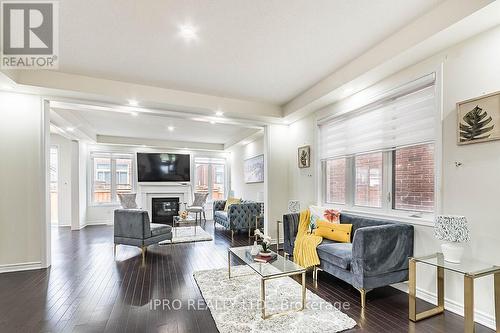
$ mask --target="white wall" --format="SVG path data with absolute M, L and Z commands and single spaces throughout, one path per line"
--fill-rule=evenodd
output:
M 244 180 L 244 160 L 264 154 L 264 138 L 262 137 L 247 144 L 237 144 L 227 150 L 231 154 L 230 159 L 230 164 L 231 176 L 230 187 L 234 192 L 234 196 L 240 198 L 247 200 L 253 200 L 255 201 L 262 200 L 265 189 L 264 183 L 255 183 L 247 184 Z
M 318 154 L 315 146 L 316 126 L 316 115 L 312 114 L 307 117 L 300 120 L 289 125 L 287 145 L 287 151 L 289 164 L 288 167 L 288 173 L 290 181 L 289 186 L 289 200 L 299 200 L 301 203 L 301 208 L 303 208 L 316 203 L 317 181 L 316 177 L 317 173 L 318 164 L 316 160 Z M 311 146 L 311 164 L 309 168 L 298 168 L 298 148 L 307 145 Z
M 58 150 L 58 224 L 60 226 L 71 226 L 71 169 L 72 141 L 57 134 L 50 134 L 50 145 L 57 146 Z
M 265 157 L 267 158 L 265 176 L 266 181 L 265 204 L 265 232 L 273 238 L 276 238 L 277 234 L 276 224 L 278 220 L 282 220 L 282 216 L 287 210 L 287 205 L 289 198 L 289 193 L 288 188 L 289 182 L 288 171 L 289 163 L 287 146 L 290 141 L 290 137 L 288 133 L 288 126 L 282 125 L 271 125 L 266 127 L 265 134 Z
M 310 134 L 316 131 L 315 118 L 347 109 L 381 92 L 442 68 L 442 96 L 443 110 L 442 135 L 443 139 L 441 208 L 443 213 L 462 214 L 469 218 L 472 240 L 468 248 L 467 256 L 493 264 L 500 265 L 500 218 L 497 207 L 500 196 L 500 141 L 462 146 L 456 145 L 456 103 L 464 100 L 500 90 L 500 26 L 451 48 L 421 63 L 416 64 L 362 92 L 316 113 L 289 126 L 290 139 L 289 148 L 290 153 L 300 145 L 314 141 Z M 311 168 L 311 173 L 297 170 L 296 162 L 290 158 L 289 169 L 289 184 L 290 196 L 301 200 L 302 205 L 306 205 L 317 200 L 317 181 L 312 180 L 319 176 L 318 168 Z M 476 320 L 494 328 L 494 307 L 492 277 L 486 277 L 476 281 L 475 300 Z M 447 308 L 460 313 L 463 311 L 463 281 L 461 275 L 447 272 L 445 294 Z M 429 254 L 439 250 L 439 243 L 433 236 L 432 226 L 415 225 L 415 256 Z M 417 283 L 420 298 L 434 299 L 435 294 L 435 270 L 419 264 Z M 456 168 L 455 161 L 463 162 L 463 166 Z
M 42 128 L 44 128 L 42 108 L 42 102 L 39 96 L 18 94 L 6 92 L 0 92 L 0 113 L 2 117 L 0 124 L 0 189 L 0 272 L 4 271 L 34 268 L 40 267 L 44 258 L 44 245 L 41 237 L 45 232 L 45 223 L 44 219 L 45 211 L 45 161 L 42 154 L 44 143 Z

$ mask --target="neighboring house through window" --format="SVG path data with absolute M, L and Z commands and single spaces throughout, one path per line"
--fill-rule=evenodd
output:
M 119 154 L 111 153 L 91 152 L 92 169 L 91 198 L 92 203 L 96 204 L 113 203 L 118 202 L 117 193 L 131 193 L 133 190 L 133 154 Z
M 195 192 L 209 193 L 208 200 L 220 200 L 225 198 L 226 180 L 226 159 L 221 158 L 195 157 Z

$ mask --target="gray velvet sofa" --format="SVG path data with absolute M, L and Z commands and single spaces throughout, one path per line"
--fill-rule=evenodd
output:
M 116 246 L 119 244 L 135 246 L 141 248 L 142 254 L 142 261 L 144 265 L 147 246 L 159 243 L 159 242 L 167 240 L 172 240 L 172 227 L 168 225 L 152 223 L 150 221 L 147 211 L 139 209 L 116 209 L 114 212 L 114 252 L 116 255 Z
M 348 214 L 341 214 L 340 223 L 352 224 L 352 243 L 340 243 L 325 239 L 317 248 L 317 252 L 320 259 L 320 266 L 314 268 L 313 277 L 317 281 L 318 270 L 324 271 L 350 284 L 361 292 L 361 306 L 365 307 L 366 292 L 372 289 L 408 280 L 408 258 L 413 256 L 414 240 L 414 229 L 412 225 L 392 222 L 387 220 L 370 218 Z M 299 220 L 299 213 L 296 214 L 287 214 L 283 216 L 284 234 L 284 251 L 292 256 Z
M 244 230 L 248 231 L 252 228 L 255 228 L 255 218 L 261 214 L 261 204 L 256 202 L 244 200 L 239 204 L 234 204 L 229 207 L 228 212 L 224 211 L 226 200 L 218 200 L 213 202 L 214 225 L 218 224 L 231 231 L 232 239 L 235 231 L 239 232 Z M 262 228 L 263 221 L 261 219 L 259 227 Z

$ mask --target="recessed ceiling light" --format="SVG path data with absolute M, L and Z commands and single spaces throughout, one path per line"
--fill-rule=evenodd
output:
M 128 104 L 131 106 L 138 106 L 139 104 L 137 100 L 131 99 L 129 101 L 128 99 Z
M 175 128 L 172 126 L 168 126 L 168 130 L 170 131 L 174 131 Z
M 189 42 L 198 39 L 197 28 L 190 24 L 184 24 L 179 27 L 179 34 L 185 41 Z
M 215 112 L 216 116 L 220 117 L 223 116 L 224 113 L 222 111 L 218 110 Z
M 211 122 L 210 120 L 210 124 L 214 125 L 215 123 L 216 125 L 216 122 L 212 120 Z
M 66 131 L 71 132 L 75 131 L 74 130 L 74 128 L 72 127 L 68 127 L 67 126 Z
M 137 117 L 138 115 L 138 113 L 136 112 L 131 112 L 130 115 L 134 117 Z

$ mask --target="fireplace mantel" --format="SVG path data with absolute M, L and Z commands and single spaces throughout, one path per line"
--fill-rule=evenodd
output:
M 190 183 L 138 183 L 138 197 L 140 200 L 140 205 L 143 209 L 147 210 L 150 216 L 152 216 L 152 199 L 157 198 L 166 197 L 179 198 L 180 208 L 182 211 L 185 207 L 183 203 L 187 203 L 189 206 L 192 202 L 192 196 L 193 196 Z

